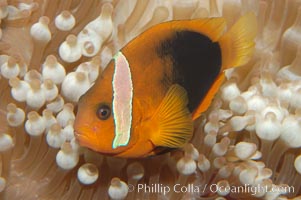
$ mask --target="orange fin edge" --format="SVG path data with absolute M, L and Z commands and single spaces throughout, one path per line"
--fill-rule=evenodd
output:
M 220 73 L 207 93 L 207 94 L 203 100 L 201 102 L 197 108 L 193 111 L 192 115 L 192 119 L 194 120 L 198 118 L 202 113 L 206 111 L 211 104 L 212 101 L 215 96 L 215 95 L 218 91 L 220 87 L 223 83 L 225 79 L 225 75 L 222 71 L 222 73 Z

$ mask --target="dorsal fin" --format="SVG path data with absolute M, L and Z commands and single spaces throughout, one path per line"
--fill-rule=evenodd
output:
M 214 42 L 218 41 L 220 39 L 224 32 L 226 27 L 226 22 L 224 18 L 207 18 L 205 19 L 198 19 L 186 21 L 187 20 L 179 21 L 174 21 L 172 25 L 176 30 L 186 30 L 193 31 L 204 34 L 208 37 Z

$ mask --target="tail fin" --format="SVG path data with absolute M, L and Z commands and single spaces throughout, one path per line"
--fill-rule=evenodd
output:
M 243 65 L 247 63 L 250 59 L 252 55 L 255 45 L 254 40 L 256 36 L 257 30 L 257 23 L 256 16 L 252 13 L 248 13 L 240 18 L 230 29 L 227 33 L 226 33 L 219 39 L 219 43 L 221 47 L 222 57 L 222 70 L 225 70 L 229 68 Z

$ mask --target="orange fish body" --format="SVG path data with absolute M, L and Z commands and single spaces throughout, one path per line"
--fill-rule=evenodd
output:
M 121 157 L 144 157 L 157 154 L 163 149 L 176 148 L 181 147 L 191 139 L 193 131 L 193 120 L 200 116 L 208 107 L 223 80 L 223 71 L 228 68 L 243 65 L 250 59 L 254 46 L 254 40 L 256 33 L 256 20 L 254 14 L 247 14 L 240 19 L 228 32 L 224 33 L 226 23 L 223 18 L 175 21 L 167 22 L 155 26 L 146 31 L 130 42 L 116 54 L 106 68 L 86 94 L 82 96 L 79 102 L 75 125 L 76 136 L 80 144 L 101 153 Z

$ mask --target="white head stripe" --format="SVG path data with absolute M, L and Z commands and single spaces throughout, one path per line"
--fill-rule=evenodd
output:
M 113 86 L 113 101 L 112 103 L 115 128 L 115 135 L 112 147 L 114 149 L 120 146 L 124 146 L 128 144 L 130 137 L 131 128 L 132 124 L 132 110 L 133 88 L 131 74 L 129 64 L 126 58 L 122 53 L 123 52 L 118 52 L 114 57 L 115 64 L 115 68 L 112 82 Z

